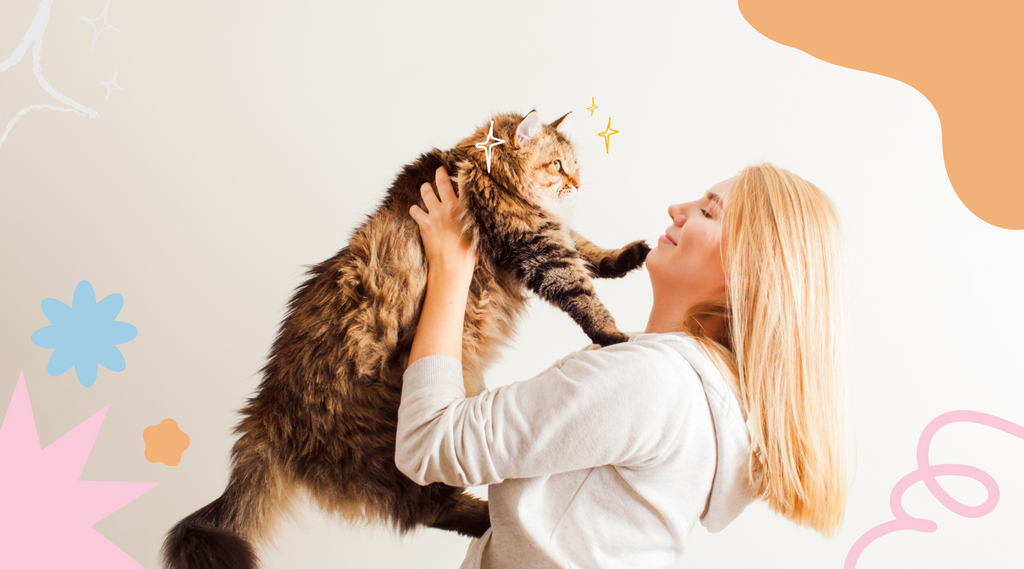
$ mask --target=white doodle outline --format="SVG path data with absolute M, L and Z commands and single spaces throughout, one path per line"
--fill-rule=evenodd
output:
M 107 88 L 107 94 L 105 100 L 109 100 L 109 96 L 113 90 L 123 90 L 123 88 L 116 84 L 117 71 L 115 71 L 113 77 L 109 82 L 101 80 L 99 83 Z
M 33 74 L 37 79 L 41 87 L 48 93 L 69 107 L 62 107 L 46 104 L 31 105 L 18 112 L 8 123 L 0 138 L 0 147 L 15 123 L 30 110 L 37 109 L 47 109 L 65 112 L 72 112 L 90 118 L 98 117 L 97 111 L 83 105 L 62 94 L 52 87 L 42 75 L 41 58 L 41 46 L 43 37 L 47 24 L 53 0 L 41 0 L 38 10 L 27 30 L 22 41 L 15 49 L 12 56 L 0 63 L 0 74 L 22 60 L 29 46 L 32 45 L 33 67 Z
M 121 30 L 115 28 L 109 24 L 106 19 L 109 6 L 111 0 L 107 0 L 103 10 L 99 16 L 91 19 L 84 16 L 80 16 L 80 19 L 88 23 L 93 27 L 94 33 L 92 44 L 89 51 L 92 51 L 94 47 L 98 37 L 102 31 L 110 30 L 121 33 Z M 106 27 L 97 30 L 96 22 L 100 21 L 101 19 Z
M 506 141 L 496 137 L 493 137 L 493 119 L 490 123 L 490 128 L 487 139 L 485 141 L 475 144 L 475 147 L 484 149 L 486 154 L 487 170 L 490 174 L 490 167 L 491 149 L 495 146 L 506 143 Z M 492 138 L 497 141 L 488 146 L 487 144 Z

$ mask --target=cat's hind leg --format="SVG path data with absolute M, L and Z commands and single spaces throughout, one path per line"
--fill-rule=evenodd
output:
M 372 472 L 372 476 L 361 476 L 355 485 L 351 470 L 347 475 L 341 473 L 318 484 L 306 485 L 310 498 L 325 511 L 353 522 L 382 522 L 402 534 L 423 526 L 455 532 L 472 537 L 479 537 L 491 526 L 487 502 L 465 493 L 464 489 L 435 483 L 422 486 L 415 483 L 398 470 L 394 463 L 394 454 L 374 453 L 389 460 L 377 464 L 365 463 L 357 470 L 365 474 Z
M 428 525 L 433 528 L 456 532 L 469 537 L 481 537 L 490 527 L 488 503 L 456 488 L 447 501 L 442 504 L 442 508 L 435 520 Z

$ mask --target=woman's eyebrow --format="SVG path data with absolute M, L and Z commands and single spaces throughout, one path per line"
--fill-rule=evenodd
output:
M 724 203 L 720 197 L 720 196 L 714 193 L 708 191 L 708 196 L 711 201 L 717 203 L 718 207 L 724 209 Z

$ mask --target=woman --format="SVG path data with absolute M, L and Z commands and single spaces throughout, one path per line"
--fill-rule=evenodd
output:
M 685 549 L 687 533 L 698 519 L 711 531 L 719 531 L 756 498 L 791 520 L 829 536 L 843 520 L 847 479 L 844 428 L 845 317 L 844 260 L 838 216 L 830 199 L 813 185 L 783 169 L 763 163 L 715 185 L 696 201 L 669 206 L 672 223 L 645 260 L 654 295 L 647 328 L 624 343 L 602 348 L 592 345 L 559 361 L 536 377 L 466 399 L 460 368 L 463 315 L 477 255 L 456 224 L 457 202 L 446 172 L 437 172 L 440 203 L 426 183 L 422 192 L 429 214 L 414 205 L 409 212 L 419 224 L 429 263 L 427 294 L 404 379 L 395 462 L 416 483 L 442 482 L 454 486 L 489 484 L 491 530 L 472 544 L 463 567 L 661 567 L 669 564 Z

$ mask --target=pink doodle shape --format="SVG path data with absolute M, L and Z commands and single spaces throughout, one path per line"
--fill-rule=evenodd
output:
M 97 531 L 91 526 L 159 484 L 147 482 L 93 481 L 79 480 L 109 405 L 87 419 L 41 451 L 24 377 L 22 371 L 0 430 L 0 527 L 0 564 L 4 567 L 68 567 L 118 569 L 143 569 L 141 565 Z
M 915 483 L 923 481 L 930 492 L 941 504 L 954 513 L 963 517 L 976 518 L 989 514 L 997 505 L 999 498 L 999 486 L 987 472 L 973 466 L 958 464 L 929 465 L 928 451 L 935 433 L 942 427 L 951 423 L 964 422 L 976 423 L 1003 431 L 1024 440 L 1024 427 L 1004 419 L 980 412 L 962 410 L 944 413 L 931 421 L 924 430 L 919 441 L 917 453 L 918 469 L 903 477 L 894 487 L 890 497 L 890 507 L 895 519 L 878 525 L 864 533 L 851 547 L 844 563 L 844 569 L 854 569 L 859 557 L 866 547 L 882 536 L 901 530 L 911 530 L 930 533 L 936 531 L 938 525 L 932 521 L 913 517 L 903 509 L 901 501 L 903 494 Z M 937 480 L 937 476 L 961 476 L 970 478 L 982 484 L 988 492 L 985 502 L 977 506 L 970 506 L 957 501 L 940 486 Z

